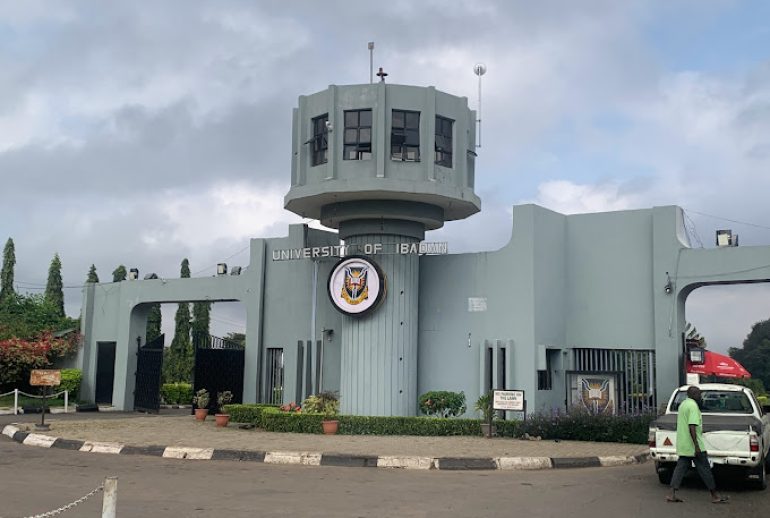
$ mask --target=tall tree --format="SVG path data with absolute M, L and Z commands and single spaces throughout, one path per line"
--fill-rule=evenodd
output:
M 86 283 L 100 283 L 99 278 L 97 274 L 95 265 L 93 264 L 92 264 L 89 270 L 87 277 Z
M 752 378 L 761 380 L 765 387 L 770 387 L 770 319 L 754 323 L 746 339 L 744 340 L 742 348 L 730 348 L 729 355 L 743 365 L 751 374 Z
M 53 306 L 58 316 L 63 318 L 65 316 L 64 307 L 64 297 L 61 271 L 62 265 L 57 252 L 53 258 L 50 264 L 45 292 L 45 301 Z
M 196 346 L 197 341 L 210 334 L 210 316 L 211 302 L 195 302 L 193 305 L 193 317 L 192 328 L 193 346 Z
M 120 265 L 112 272 L 113 278 L 113 282 L 118 282 L 125 281 L 127 277 L 127 270 L 124 265 Z
M 161 333 L 162 320 L 161 307 L 160 303 L 154 303 L 150 308 L 147 321 L 146 334 L 146 341 L 149 342 L 157 338 Z
M 172 382 L 183 381 L 188 382 L 192 380 L 193 356 L 193 351 L 190 338 L 190 333 L 191 329 L 190 322 L 191 317 L 189 303 L 180 303 L 175 316 L 175 330 L 173 339 L 170 347 L 166 354 L 166 359 L 164 367 L 164 378 L 166 382 Z M 190 278 L 189 260 L 185 258 L 181 263 L 180 278 Z
M 13 240 L 9 237 L 4 247 L 3 256 L 2 270 L 0 270 L 0 302 L 4 300 L 14 293 L 14 289 L 13 285 L 14 281 L 14 269 L 16 261 L 15 254 L 15 249 Z

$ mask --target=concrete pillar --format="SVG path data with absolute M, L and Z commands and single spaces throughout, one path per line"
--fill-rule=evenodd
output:
M 417 414 L 418 303 L 419 283 L 419 256 L 415 254 L 402 254 L 386 253 L 370 256 L 381 268 L 386 279 L 386 294 L 383 303 L 372 312 L 362 317 L 343 316 L 342 341 L 342 361 L 340 395 L 341 413 L 352 415 L 379 415 L 412 416 Z M 389 252 L 395 249 L 395 243 L 416 243 L 417 238 L 391 235 L 370 235 L 351 236 L 345 240 L 347 245 L 383 243 L 383 251 Z

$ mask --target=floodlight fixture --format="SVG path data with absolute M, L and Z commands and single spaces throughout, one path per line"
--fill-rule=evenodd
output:
M 690 363 L 695 364 L 703 364 L 705 361 L 705 350 L 699 347 L 694 347 L 689 350 L 689 355 Z
M 154 273 L 149 273 L 144 276 L 144 280 L 149 280 L 158 279 L 158 275 Z
M 227 264 L 225 263 L 218 263 L 217 266 L 217 275 L 226 275 L 227 273 Z
M 231 269 L 230 275 L 233 276 L 237 276 L 241 274 L 242 268 L 241 266 L 233 266 Z
M 137 280 L 139 276 L 139 270 L 136 268 L 131 268 L 128 273 L 128 279 L 131 280 Z
M 738 235 L 736 234 L 734 235 L 730 229 L 721 229 L 716 231 L 716 243 L 717 247 L 738 246 Z

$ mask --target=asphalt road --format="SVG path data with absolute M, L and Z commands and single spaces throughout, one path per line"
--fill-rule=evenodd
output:
M 490 517 L 495 516 L 580 518 L 637 517 L 744 517 L 765 516 L 770 505 L 770 491 L 743 491 L 736 487 L 725 488 L 732 501 L 726 505 L 712 505 L 703 486 L 691 479 L 682 490 L 683 504 L 665 503 L 666 489 L 657 482 L 651 463 L 625 467 L 521 472 L 429 472 L 364 468 L 344 468 L 270 465 L 219 461 L 183 461 L 158 458 L 85 453 L 23 446 L 0 436 L 0 517 L 9 518 L 52 510 L 89 492 L 107 476 L 118 476 L 118 514 L 119 518 L 206 517 L 455 517 Z M 60 516 L 99 517 L 101 508 L 101 494 Z

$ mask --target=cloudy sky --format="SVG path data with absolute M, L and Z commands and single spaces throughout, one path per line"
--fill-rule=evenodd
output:
M 375 66 L 384 66 L 391 82 L 431 86 L 476 100 L 475 62 L 485 62 L 483 144 L 477 164 L 477 192 L 483 200 L 482 213 L 433 233 L 428 239 L 449 241 L 451 251 L 492 250 L 509 240 L 512 205 L 533 202 L 566 214 L 678 204 L 686 209 L 693 232 L 710 248 L 716 227 L 738 231 L 742 246 L 770 243 L 770 2 L 713 0 L 453 1 L 446 0 L 336 1 L 197 1 L 130 2 L 0 1 L 0 238 L 14 238 L 17 258 L 16 279 L 20 291 L 42 289 L 53 253 L 62 256 L 68 315 L 80 314 L 80 287 L 92 262 L 104 281 L 119 263 L 165 277 L 178 276 L 180 259 L 188 257 L 194 276 L 213 275 L 216 263 L 246 264 L 248 238 L 285 235 L 287 224 L 302 221 L 281 208 L 289 180 L 291 111 L 298 97 L 337 84 L 368 83 L 368 41 L 376 41 Z M 687 314 L 716 351 L 740 344 L 754 321 L 770 317 L 770 289 L 760 286 L 698 289 L 688 300 Z M 224 307 L 214 314 L 214 332 L 243 331 L 242 311 Z M 173 306 L 163 312 L 167 324 L 173 319 Z

